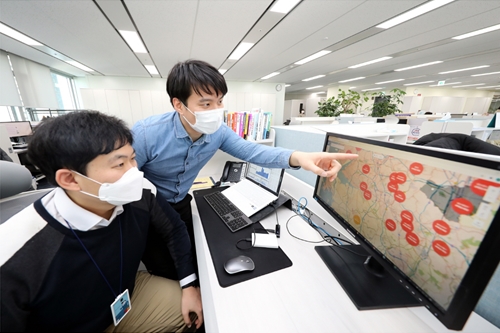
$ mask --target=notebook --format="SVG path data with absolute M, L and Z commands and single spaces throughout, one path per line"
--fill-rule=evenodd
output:
M 268 168 L 261 167 L 254 164 L 248 163 L 246 170 L 245 178 L 225 190 L 221 192 L 227 198 L 248 217 L 253 215 L 269 205 L 274 201 L 278 199 L 284 175 L 284 169 Z

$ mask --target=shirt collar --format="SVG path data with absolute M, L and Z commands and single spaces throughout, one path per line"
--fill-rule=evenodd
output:
M 179 139 L 186 137 L 190 138 L 189 135 L 183 125 L 180 118 L 181 116 L 177 111 L 173 111 L 177 114 L 174 117 L 174 129 L 176 137 Z M 197 144 L 201 144 L 205 142 L 210 143 L 211 139 L 210 135 L 204 134 L 196 141 Z
M 101 217 L 85 209 L 73 202 L 62 188 L 56 188 L 54 196 L 54 204 L 57 211 L 65 221 L 69 222 L 72 227 L 77 230 L 86 231 L 108 226 L 116 217 L 124 211 L 123 206 L 116 206 L 109 220 Z

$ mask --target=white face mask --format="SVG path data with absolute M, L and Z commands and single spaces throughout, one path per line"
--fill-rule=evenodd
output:
M 101 183 L 75 171 L 74 172 L 96 183 L 101 185 L 97 196 L 93 194 L 82 191 L 80 192 L 117 206 L 128 204 L 128 203 L 140 200 L 142 198 L 143 184 L 143 172 L 139 171 L 137 167 L 133 167 L 123 174 L 120 179 L 113 183 Z
M 215 132 L 219 129 L 222 124 L 224 115 L 224 109 L 222 108 L 207 111 L 193 112 L 189 109 L 183 104 L 186 109 L 195 116 L 196 121 L 195 124 L 192 124 L 183 116 L 189 125 L 196 131 L 200 133 L 207 134 L 211 134 Z

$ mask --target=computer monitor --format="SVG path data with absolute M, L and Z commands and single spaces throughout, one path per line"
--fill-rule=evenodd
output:
M 326 246 L 316 247 L 317 251 L 349 296 L 359 309 L 370 309 L 422 305 L 431 311 L 447 328 L 458 330 L 462 329 L 500 261 L 498 246 L 500 242 L 500 163 L 496 160 L 483 159 L 408 145 L 404 145 L 332 133 L 327 133 L 323 151 L 338 153 L 356 153 L 360 156 L 354 160 L 345 162 L 333 183 L 318 176 L 314 191 L 314 199 L 324 208 L 349 232 L 360 245 Z
M 13 122 L 0 122 L 0 123 L 6 127 L 9 137 L 14 138 L 28 136 L 32 134 L 32 129 L 31 125 L 29 121 L 15 121 Z

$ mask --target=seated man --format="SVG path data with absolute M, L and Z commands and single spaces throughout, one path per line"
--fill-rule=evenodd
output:
M 121 120 L 96 112 L 77 112 L 48 120 L 37 127 L 28 150 L 28 157 L 57 188 L 0 225 L 1 331 L 116 331 L 139 332 L 158 331 L 175 332 L 198 328 L 202 323 L 201 297 L 196 282 L 189 238 L 184 223 L 168 204 L 159 205 L 151 189 L 143 189 L 143 173 L 137 169 L 131 132 Z M 148 246 L 147 237 L 150 232 L 160 235 L 174 257 L 179 282 L 137 271 L 145 250 Z

